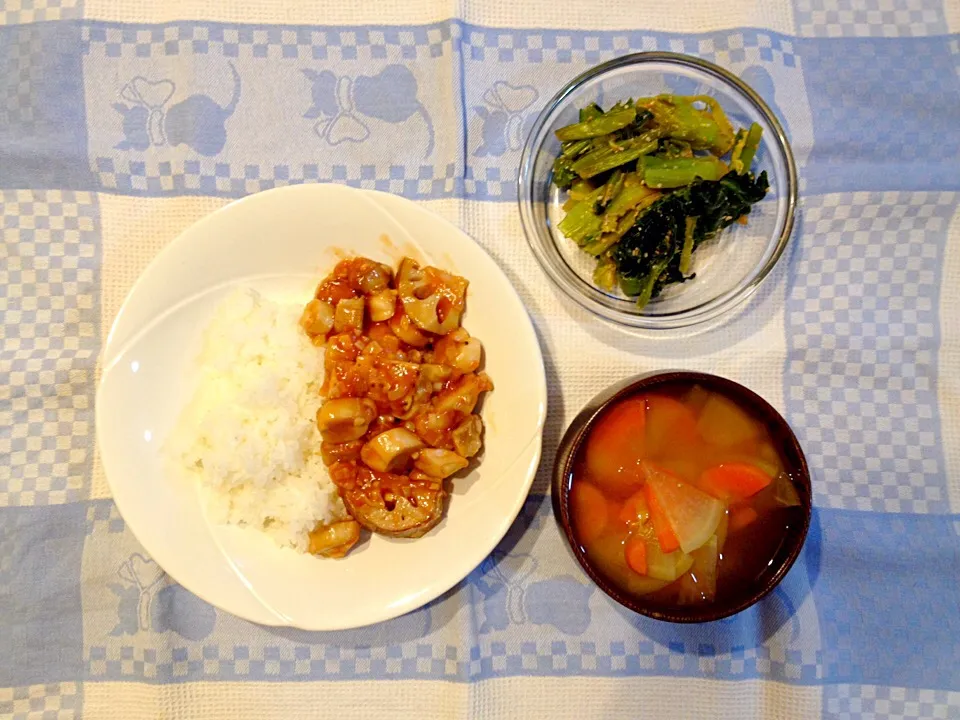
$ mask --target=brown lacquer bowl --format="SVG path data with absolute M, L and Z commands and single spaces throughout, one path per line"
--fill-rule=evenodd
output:
M 752 391 L 729 379 L 704 373 L 684 371 L 662 371 L 635 376 L 620 382 L 597 395 L 578 415 L 567 430 L 558 448 L 553 475 L 552 499 L 555 515 L 577 560 L 587 574 L 606 594 L 628 609 L 645 616 L 669 622 L 688 623 L 713 621 L 733 615 L 751 606 L 773 590 L 785 576 L 799 555 L 806 537 L 811 517 L 811 483 L 809 469 L 798 440 L 786 421 L 769 403 Z M 695 385 L 724 396 L 751 413 L 755 419 L 766 426 L 771 441 L 779 452 L 783 470 L 795 490 L 800 503 L 791 507 L 790 521 L 783 523 L 782 536 L 773 544 L 769 562 L 747 582 L 730 582 L 724 587 L 722 569 L 718 579 L 716 599 L 695 604 L 682 604 L 664 599 L 663 594 L 639 595 L 626 591 L 591 562 L 577 536 L 571 512 L 571 488 L 574 481 L 574 469 L 585 446 L 585 441 L 596 422 L 612 404 L 638 393 L 665 391 Z

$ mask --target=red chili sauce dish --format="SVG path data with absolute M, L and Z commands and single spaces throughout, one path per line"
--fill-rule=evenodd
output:
M 761 417 L 739 399 L 692 382 L 674 381 L 615 400 L 593 421 L 569 462 L 569 507 L 574 539 L 593 568 L 618 592 L 648 607 L 672 608 L 736 603 L 747 588 L 761 585 L 776 561 L 783 565 L 784 544 L 806 529 L 808 505 L 801 500 L 784 449 Z

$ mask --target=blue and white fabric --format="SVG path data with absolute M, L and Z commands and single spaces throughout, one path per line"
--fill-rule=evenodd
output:
M 0 718 L 381 718 L 784 718 L 900 719 L 960 717 L 960 4 L 953 0 L 802 0 L 503 2 L 261 0 L 253 3 L 120 0 L 0 0 L 0 651 Z M 133 538 L 110 498 L 93 437 L 98 354 L 121 300 L 147 262 L 185 227 L 232 199 L 279 185 L 330 181 L 401 194 L 456 223 L 489 251 L 522 294 L 543 344 L 550 395 L 543 464 L 524 510 L 500 546 L 456 588 L 421 610 L 381 625 L 349 632 L 317 633 L 261 628 L 216 610 L 171 581 Z M 757 298 L 734 320 L 700 335 L 659 338 L 615 331 L 564 300 L 542 274 L 524 242 L 515 201 L 520 147 L 538 110 L 566 81 L 595 63 L 641 49 L 685 52 L 717 62 L 749 82 L 776 111 L 791 139 L 799 167 L 801 202 L 793 243 Z M 549 463 L 563 429 L 584 402 L 616 378 L 669 366 L 701 369 L 729 376 L 753 388 L 785 413 L 800 437 L 814 471 L 815 512 L 805 551 L 777 591 L 741 616 L 701 626 L 674 626 L 631 615 L 590 584 L 566 550 L 549 507 Z

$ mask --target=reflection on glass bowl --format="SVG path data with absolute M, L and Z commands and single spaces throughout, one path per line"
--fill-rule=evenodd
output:
M 750 297 L 779 260 L 791 235 L 797 196 L 797 177 L 792 153 L 779 121 L 763 100 L 743 82 L 724 69 L 700 59 L 672 53 L 654 52 L 628 55 L 600 65 L 575 78 L 550 101 L 538 117 L 524 147 L 518 181 L 518 193 L 522 224 L 530 247 L 547 275 L 570 299 L 603 318 L 626 327 L 649 329 L 674 329 L 700 324 L 727 314 Z M 756 121 L 764 133 L 752 170 L 758 175 L 765 170 L 771 186 L 766 198 L 753 207 L 746 225 L 736 223 L 697 249 L 693 257 L 693 279 L 668 287 L 642 309 L 632 300 L 616 291 L 604 291 L 593 282 L 594 258 L 583 252 L 557 229 L 566 195 L 552 183 L 552 167 L 561 146 L 553 132 L 578 120 L 579 109 L 593 102 L 607 108 L 618 101 L 670 92 L 711 96 L 718 101 L 735 127 L 745 127 Z

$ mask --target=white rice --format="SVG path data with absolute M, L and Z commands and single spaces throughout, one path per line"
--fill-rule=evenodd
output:
M 323 351 L 313 346 L 298 325 L 300 306 L 275 304 L 251 289 L 238 289 L 221 303 L 206 330 L 199 365 L 200 378 L 197 391 L 181 417 L 166 447 L 175 463 L 195 476 L 201 485 L 210 521 L 260 528 L 282 546 L 290 546 L 302 552 L 307 549 L 309 532 L 319 523 L 344 517 L 344 508 L 319 456 L 320 438 L 314 418 L 321 401 L 319 390 L 323 376 Z

